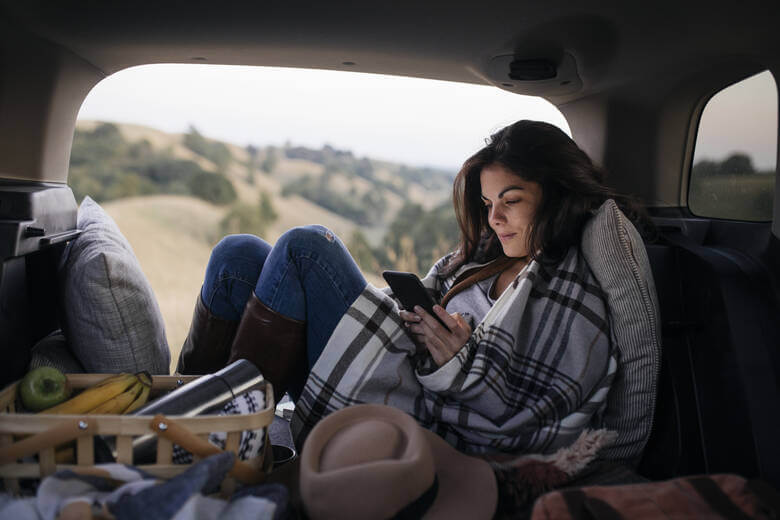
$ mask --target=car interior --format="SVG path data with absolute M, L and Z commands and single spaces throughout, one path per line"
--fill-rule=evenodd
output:
M 670 2 L 519 2 L 261 3 L 233 2 L 189 3 L 140 1 L 122 4 L 69 0 L 57 2 L 1 2 L 0 7 L 0 365 L 0 387 L 19 379 L 28 367 L 31 346 L 58 327 L 55 270 L 65 245 L 80 234 L 76 226 L 77 203 L 68 184 L 68 165 L 77 114 L 90 89 L 107 76 L 131 66 L 156 63 L 232 64 L 346 70 L 490 85 L 520 95 L 541 96 L 555 105 L 567 119 L 574 140 L 608 172 L 607 182 L 613 189 L 636 196 L 651 216 L 657 232 L 646 244 L 659 300 L 662 325 L 662 361 L 652 433 L 636 471 L 652 481 L 694 474 L 733 473 L 762 479 L 780 489 L 780 237 L 780 183 L 774 182 L 768 211 L 759 218 L 743 219 L 716 214 L 737 188 L 714 195 L 716 212 L 691 210 L 692 168 L 701 116 L 713 96 L 732 85 L 767 70 L 776 79 L 780 73 L 780 3 Z

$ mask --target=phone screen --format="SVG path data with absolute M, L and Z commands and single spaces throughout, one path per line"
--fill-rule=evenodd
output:
M 400 301 L 403 308 L 408 311 L 413 312 L 415 306 L 418 305 L 435 318 L 449 331 L 449 329 L 433 310 L 435 302 L 420 280 L 414 273 L 386 270 L 382 274 L 392 290 L 396 298 Z

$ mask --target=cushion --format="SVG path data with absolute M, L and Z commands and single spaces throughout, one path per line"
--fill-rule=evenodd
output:
M 58 273 L 60 288 L 62 325 L 72 352 L 87 372 L 118 372 L 146 370 L 153 374 L 165 374 L 169 373 L 170 355 L 165 334 L 163 319 L 152 289 L 130 245 L 110 216 L 90 197 L 85 197 L 78 210 L 77 225 L 83 233 L 66 247 Z
M 49 366 L 54 367 L 65 373 L 84 373 L 85 371 L 82 365 L 74 356 L 69 347 L 66 339 L 63 333 L 58 329 L 42 339 L 31 348 L 31 359 L 28 370 L 42 366 Z
M 620 210 L 612 199 L 603 203 L 584 228 L 581 246 L 585 259 L 606 295 L 611 331 L 619 356 L 618 370 L 607 398 L 607 405 L 604 417 L 604 426 L 618 433 L 615 444 L 603 451 L 605 457 L 613 459 L 631 459 L 632 463 L 638 460 L 650 434 L 655 406 L 657 381 L 660 367 L 661 346 L 660 321 L 657 296 L 648 257 L 641 237 L 631 222 Z

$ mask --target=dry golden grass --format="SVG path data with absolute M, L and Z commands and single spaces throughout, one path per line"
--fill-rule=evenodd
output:
M 309 175 L 316 177 L 322 174 L 324 169 L 323 165 L 300 159 L 291 159 L 280 157 L 276 166 L 273 171 L 273 176 L 287 181 L 299 178 L 305 175 Z

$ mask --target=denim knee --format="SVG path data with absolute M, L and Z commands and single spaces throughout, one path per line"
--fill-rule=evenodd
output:
M 319 246 L 336 241 L 336 237 L 334 233 L 324 226 L 313 224 L 314 225 L 299 226 L 290 229 L 280 236 L 276 243 L 275 247 L 288 248 L 291 246 L 302 247 L 308 249 L 315 249 Z M 323 237 L 328 242 L 322 242 Z
M 209 264 L 222 263 L 226 260 L 238 258 L 251 261 L 261 265 L 264 263 L 271 249 L 270 245 L 259 237 L 249 234 L 235 234 L 225 236 L 212 250 Z
M 213 249 L 207 266 L 203 284 L 201 288 L 201 297 L 203 302 L 211 312 L 223 319 L 236 320 L 240 318 L 247 300 L 257 281 L 264 264 L 271 250 L 271 246 L 260 238 L 253 235 L 242 234 L 225 236 Z

